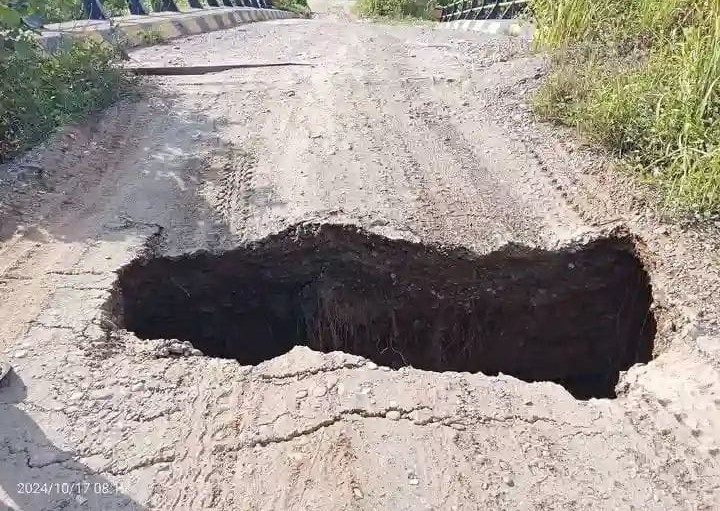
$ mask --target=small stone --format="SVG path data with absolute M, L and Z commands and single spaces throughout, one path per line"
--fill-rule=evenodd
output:
M 173 343 L 167 347 L 168 352 L 173 354 L 180 355 L 184 354 L 187 348 L 183 345 L 180 343 Z
M 26 357 L 28 354 L 29 353 L 25 350 L 17 350 L 14 355 L 16 359 L 17 358 L 20 359 Z
M 308 394 L 307 390 L 303 389 L 301 390 L 299 390 L 296 394 L 296 399 L 303 399 L 307 397 L 308 395 Z
M 430 419 L 429 413 L 418 410 L 416 410 L 412 419 L 413 423 L 417 425 L 422 425 L 427 423 Z
M 385 417 L 388 419 L 395 421 L 399 420 L 401 418 L 401 414 L 399 411 L 395 410 L 391 410 L 386 413 Z
M 389 367 L 385 366 L 384 366 L 380 368 L 382 371 L 387 372 L 391 370 Z
M 107 390 L 97 390 L 99 391 L 94 391 L 90 393 L 90 398 L 94 400 L 106 400 L 111 398 L 113 393 Z
M 189 352 L 191 356 L 204 356 L 203 352 L 201 350 L 193 348 Z
M 83 393 L 81 392 L 75 392 L 69 397 L 70 401 L 78 401 L 82 399 L 83 395 Z
M 412 478 L 407 482 L 411 485 L 416 486 L 419 484 L 419 480 L 416 478 Z
M 509 477 L 507 476 L 503 478 L 503 481 L 506 485 L 511 487 L 514 486 L 514 481 Z
M 356 498 L 361 499 L 363 496 L 363 494 L 359 488 L 353 488 L 353 494 L 354 494 Z
M 373 362 L 370 361 L 366 363 L 366 367 L 371 370 L 374 370 L 378 368 L 377 364 L 376 364 Z
M 314 388 L 313 389 L 312 393 L 314 397 L 321 397 L 325 396 L 327 392 L 327 388 L 324 386 L 318 386 Z
M 134 392 L 139 392 L 145 389 L 143 382 L 139 382 L 134 384 L 131 387 L 131 391 Z

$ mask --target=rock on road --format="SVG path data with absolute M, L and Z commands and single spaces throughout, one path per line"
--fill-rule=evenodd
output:
M 717 509 L 720 505 L 720 383 L 717 354 L 696 350 L 697 330 L 710 347 L 717 322 L 718 274 L 715 247 L 686 234 L 659 230 L 653 216 L 635 208 L 622 177 L 609 178 L 600 156 L 578 149 L 568 134 L 535 123 L 527 108 L 528 96 L 545 74 L 545 64 L 522 40 L 406 25 L 384 25 L 354 20 L 344 4 L 315 4 L 316 19 L 262 22 L 134 51 L 131 57 L 146 66 L 295 61 L 309 66 L 243 69 L 205 75 L 147 79 L 140 97 L 126 99 L 85 125 L 71 128 L 4 169 L 0 195 L 0 349 L 15 368 L 0 388 L 0 508 L 28 510 L 383 509 Z M 202 249 L 219 250 L 258 239 L 302 221 L 353 223 L 390 238 L 460 245 L 484 254 L 510 242 L 550 249 L 620 220 L 643 237 L 659 309 L 667 320 L 659 324 L 656 360 L 623 374 L 619 399 L 577 401 L 559 385 L 464 373 L 436 373 L 406 368 L 392 372 L 351 354 L 322 354 L 302 347 L 254 367 L 207 357 L 170 357 L 160 341 L 142 341 L 127 333 L 106 335 L 113 327 L 104 311 L 118 269 L 142 253 L 175 254 Z

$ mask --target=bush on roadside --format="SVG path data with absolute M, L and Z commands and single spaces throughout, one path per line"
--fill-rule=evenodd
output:
M 539 48 L 554 50 L 554 71 L 535 98 L 536 111 L 543 117 L 578 127 L 591 139 L 613 149 L 633 167 L 661 185 L 669 204 L 702 216 L 717 215 L 720 211 L 720 2 L 712 0 L 534 0 L 532 6 L 537 25 L 536 44 Z
M 118 55 L 116 50 L 103 43 L 86 41 L 76 43 L 69 48 L 46 56 L 35 48 L 21 52 L 12 52 L 0 58 L 0 162 L 41 141 L 61 125 L 78 120 L 90 113 L 99 110 L 116 100 L 126 84 L 126 80 L 117 65 Z
M 407 17 L 429 19 L 433 9 L 436 4 L 435 0 L 358 0 L 356 4 L 356 9 L 360 15 L 370 17 L 402 18 Z
M 312 12 L 307 3 L 307 0 L 273 0 L 273 7 L 279 9 L 295 12 L 307 18 L 311 16 Z

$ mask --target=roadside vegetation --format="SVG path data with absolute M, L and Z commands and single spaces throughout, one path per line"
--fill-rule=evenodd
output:
M 421 19 L 430 20 L 435 7 L 449 4 L 453 0 L 357 0 L 355 7 L 356 11 L 362 16 L 373 18 L 386 18 L 395 20 L 410 19 Z
M 150 30 L 146 30 L 139 32 L 138 36 L 144 45 L 151 45 L 160 44 L 166 41 L 166 39 L 161 32 L 155 29 Z
M 700 218 L 717 217 L 720 212 L 720 2 L 716 0 L 534 0 L 532 6 L 537 26 L 535 43 L 539 48 L 553 51 L 554 70 L 535 98 L 535 111 L 544 118 L 579 128 L 591 141 L 602 144 L 621 156 L 628 166 L 659 186 L 669 207 Z
M 48 137 L 58 126 L 79 120 L 91 113 L 103 108 L 117 99 L 130 83 L 119 68 L 120 50 L 105 43 L 87 41 L 77 42 L 58 52 L 48 55 L 41 50 L 36 42 L 34 33 L 21 27 L 21 17 L 48 8 L 48 3 L 43 0 L 34 0 L 29 4 L 8 4 L 0 0 L 0 163 Z
M 299 14 L 304 17 L 309 18 L 312 13 L 307 3 L 307 0 L 273 0 L 273 7 L 279 9 L 295 12 Z

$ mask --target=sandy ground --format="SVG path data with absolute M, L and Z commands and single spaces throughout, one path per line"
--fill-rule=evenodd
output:
M 267 22 L 189 38 L 134 52 L 137 61 L 155 64 L 297 61 L 312 66 L 254 69 L 147 81 L 142 97 L 120 102 L 94 121 L 64 131 L 44 146 L 0 169 L 0 347 L 15 369 L 0 389 L 0 508 L 29 510 L 381 509 L 720 509 L 720 342 L 717 337 L 720 294 L 716 243 L 705 233 L 662 224 L 626 178 L 605 168 L 603 157 L 578 148 L 571 134 L 534 123 L 526 107 L 527 95 L 543 77 L 545 66 L 520 40 L 410 26 L 357 23 L 341 4 L 316 4 L 317 19 Z M 551 249 L 621 222 L 642 240 L 642 255 L 652 279 L 659 325 L 654 362 L 632 368 L 620 381 L 618 399 L 578 401 L 555 383 L 526 383 L 508 376 L 385 369 L 348 353 L 320 354 L 303 347 L 254 367 L 219 358 L 167 356 L 166 342 L 143 341 L 113 328 L 103 310 L 119 269 L 140 254 L 175 254 L 202 249 L 221 250 L 268 235 L 301 221 L 352 223 L 388 237 L 460 245 L 484 254 L 511 242 Z

